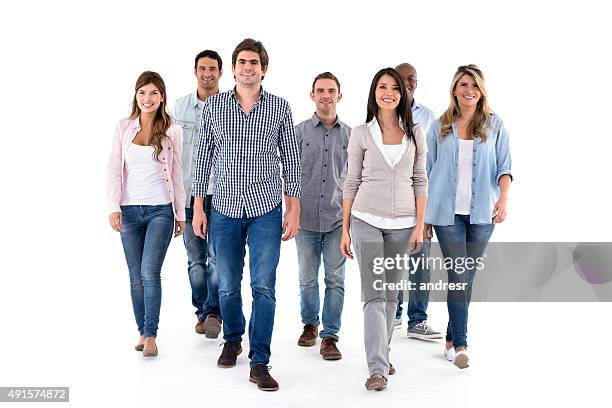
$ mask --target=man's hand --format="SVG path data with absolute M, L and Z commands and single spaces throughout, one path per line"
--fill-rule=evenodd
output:
M 300 207 L 299 198 L 295 197 L 290 197 L 286 196 L 285 205 L 286 203 L 286 209 L 282 226 L 282 240 L 285 241 L 289 240 L 295 237 L 299 231 L 300 213 Z
M 193 218 L 192 225 L 195 235 L 203 239 L 207 238 L 206 237 L 207 225 L 207 219 L 206 215 L 204 211 L 204 197 L 195 197 L 194 201 L 193 210 Z

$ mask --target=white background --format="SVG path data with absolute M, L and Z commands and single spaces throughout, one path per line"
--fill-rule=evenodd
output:
M 128 114 L 136 77 L 144 70 L 155 70 L 165 78 L 170 101 L 194 90 L 193 57 L 205 48 L 218 50 L 225 62 L 221 90 L 232 87 L 231 51 L 245 36 L 261 40 L 271 55 L 264 87 L 291 102 L 296 123 L 309 117 L 314 109 L 308 95 L 314 75 L 329 70 L 340 78 L 344 97 L 338 107 L 339 117 L 352 126 L 364 121 L 370 80 L 378 69 L 408 61 L 417 67 L 419 80 L 416 98 L 439 114 L 448 105 L 448 87 L 457 66 L 476 62 L 485 73 L 491 107 L 503 118 L 510 132 L 514 175 L 508 220 L 493 233 L 495 241 L 610 241 L 608 169 L 611 133 L 608 124 L 611 88 L 609 11 L 597 1 L 577 2 L 369 2 L 313 1 L 306 3 L 234 2 L 25 2 L 4 4 L 0 19 L 1 51 L 2 184 L 3 246 L 0 262 L 0 386 L 71 386 L 71 406 L 107 406 L 115 402 L 129 406 L 212 405 L 299 406 L 312 405 L 358 406 L 419 404 L 477 406 L 604 404 L 610 360 L 610 303 L 473 304 L 470 310 L 470 353 L 474 366 L 461 372 L 441 359 L 442 344 L 407 340 L 402 330 L 396 332 L 391 359 L 399 370 L 385 393 L 366 393 L 363 384 L 367 376 L 363 347 L 358 272 L 353 262 L 348 265 L 341 346 L 345 359 L 335 363 L 321 361 L 317 349 L 299 349 L 295 344 L 301 328 L 294 242 L 284 244 L 278 272 L 277 311 L 271 366 L 282 390 L 274 394 L 259 393 L 249 381 L 246 354 L 232 371 L 215 368 L 219 341 L 205 341 L 194 333 L 184 249 L 179 239 L 173 241 L 162 272 L 164 294 L 159 336 L 160 358 L 145 362 L 132 348 L 137 337 L 131 309 L 127 272 L 118 235 L 108 227 L 105 193 L 105 167 L 115 122 Z M 446 326 L 445 304 L 432 304 L 430 321 L 437 330 Z M 245 306 L 251 300 L 245 284 Z

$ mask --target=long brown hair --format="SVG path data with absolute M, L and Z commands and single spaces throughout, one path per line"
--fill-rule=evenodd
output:
M 488 103 L 484 77 L 481 70 L 474 64 L 459 66 L 453 78 L 450 88 L 450 103 L 448 108 L 440 118 L 441 126 L 440 138 L 442 139 L 452 132 L 452 125 L 453 121 L 461 116 L 456 96 L 454 96 L 455 88 L 460 78 L 464 75 L 470 76 L 477 83 L 481 96 L 477 104 L 476 110 L 468 124 L 467 133 L 475 137 L 479 137 L 483 143 L 487 141 L 487 134 L 485 127 L 490 126 L 490 117 L 492 113 Z
M 132 104 L 132 108 L 130 118 L 135 119 L 140 117 L 141 111 L 138 105 L 136 97 L 139 89 L 146 85 L 151 84 L 155 85 L 161 93 L 162 99 L 159 107 L 156 112 L 153 122 L 149 145 L 155 148 L 153 155 L 154 160 L 159 161 L 159 157 L 163 149 L 162 140 L 167 136 L 166 132 L 172 123 L 172 119 L 166 110 L 166 103 L 167 99 L 165 83 L 162 78 L 157 72 L 149 71 L 144 71 L 138 78 L 135 85 L 135 91 Z
M 407 102 L 407 95 L 404 82 L 400 74 L 394 68 L 384 68 L 377 72 L 372 81 L 368 99 L 366 123 L 370 122 L 375 117 L 377 118 L 379 108 L 375 97 L 376 87 L 380 78 L 385 74 L 393 77 L 396 81 L 400 89 L 401 98 L 396 110 L 398 119 L 401 119 L 404 130 L 409 142 L 411 141 L 416 144 L 415 137 L 413 133 L 413 127 L 414 125 L 411 110 Z

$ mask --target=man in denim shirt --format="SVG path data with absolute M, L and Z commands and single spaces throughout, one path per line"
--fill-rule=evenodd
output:
M 441 333 L 434 330 L 427 324 L 427 311 L 429 295 L 429 291 L 417 290 L 409 292 L 408 307 L 407 305 L 408 323 L 407 336 L 420 339 L 438 339 L 443 337 Z M 424 130 L 426 135 L 435 118 L 433 111 L 417 102 L 414 98 L 414 92 L 417 87 L 417 73 L 415 68 L 409 63 L 403 63 L 394 68 L 399 72 L 405 83 L 408 99 L 408 104 L 411 108 L 412 117 L 415 124 L 418 123 Z M 430 272 L 425 264 L 419 263 L 417 268 L 410 279 L 419 288 L 422 283 L 429 283 L 430 279 Z M 424 259 L 429 257 L 431 245 L 431 237 L 424 237 L 423 245 L 421 251 L 413 256 Z M 403 291 L 399 291 L 398 300 L 398 304 L 395 321 L 395 327 L 398 328 L 402 326 L 402 313 Z
M 206 99 L 210 96 L 219 92 L 218 82 L 222 74 L 222 59 L 216 51 L 206 50 L 199 53 L 195 59 L 194 73 L 198 82 L 197 91 L 177 99 L 171 113 L 173 118 L 183 129 L 183 157 L 182 155 L 184 185 L 187 198 L 186 203 L 186 229 L 183 236 L 188 258 L 188 271 L 190 283 L 192 290 L 192 303 L 195 308 L 198 321 L 195 327 L 196 333 L 203 334 L 208 338 L 217 338 L 221 330 L 221 316 L 219 303 L 218 284 L 215 255 L 210 237 L 203 239 L 195 235 L 192 225 L 193 213 L 192 180 L 193 153 L 197 148 L 197 142 L 201 124 L 202 108 Z M 213 184 L 211 177 L 205 201 L 205 213 L 210 216 Z
M 320 351 L 324 360 L 339 360 L 342 356 L 336 345 L 343 307 L 344 293 L 345 260 L 340 251 L 340 243 L 342 235 L 342 205 L 343 171 L 346 167 L 348 139 L 351 129 L 337 118 L 336 105 L 341 98 L 339 81 L 332 73 L 324 72 L 314 79 L 310 96 L 315 103 L 316 111 L 311 118 L 297 125 L 295 129 L 299 144 L 302 168 L 300 205 L 301 211 L 301 229 L 296 238 L 300 284 L 301 316 L 304 327 L 303 332 L 298 341 L 299 346 L 315 346 L 317 335 L 322 338 Z M 325 295 L 322 313 L 323 330 L 318 334 L 320 302 L 319 297 L 318 273 L 322 257 L 324 268 Z

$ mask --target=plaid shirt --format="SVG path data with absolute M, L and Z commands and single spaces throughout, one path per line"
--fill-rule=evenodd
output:
M 235 89 L 207 97 L 203 108 L 198 147 L 194 155 L 194 177 L 192 193 L 195 197 L 205 197 L 211 168 L 214 172 L 213 208 L 226 216 L 234 218 L 261 216 L 274 208 L 282 201 L 282 185 L 280 177 L 280 166 L 281 162 L 286 194 L 291 197 L 300 197 L 300 165 L 298 145 L 294 130 L 290 106 L 285 100 L 261 89 L 260 96 L 247 116 L 244 112 L 236 97 Z

